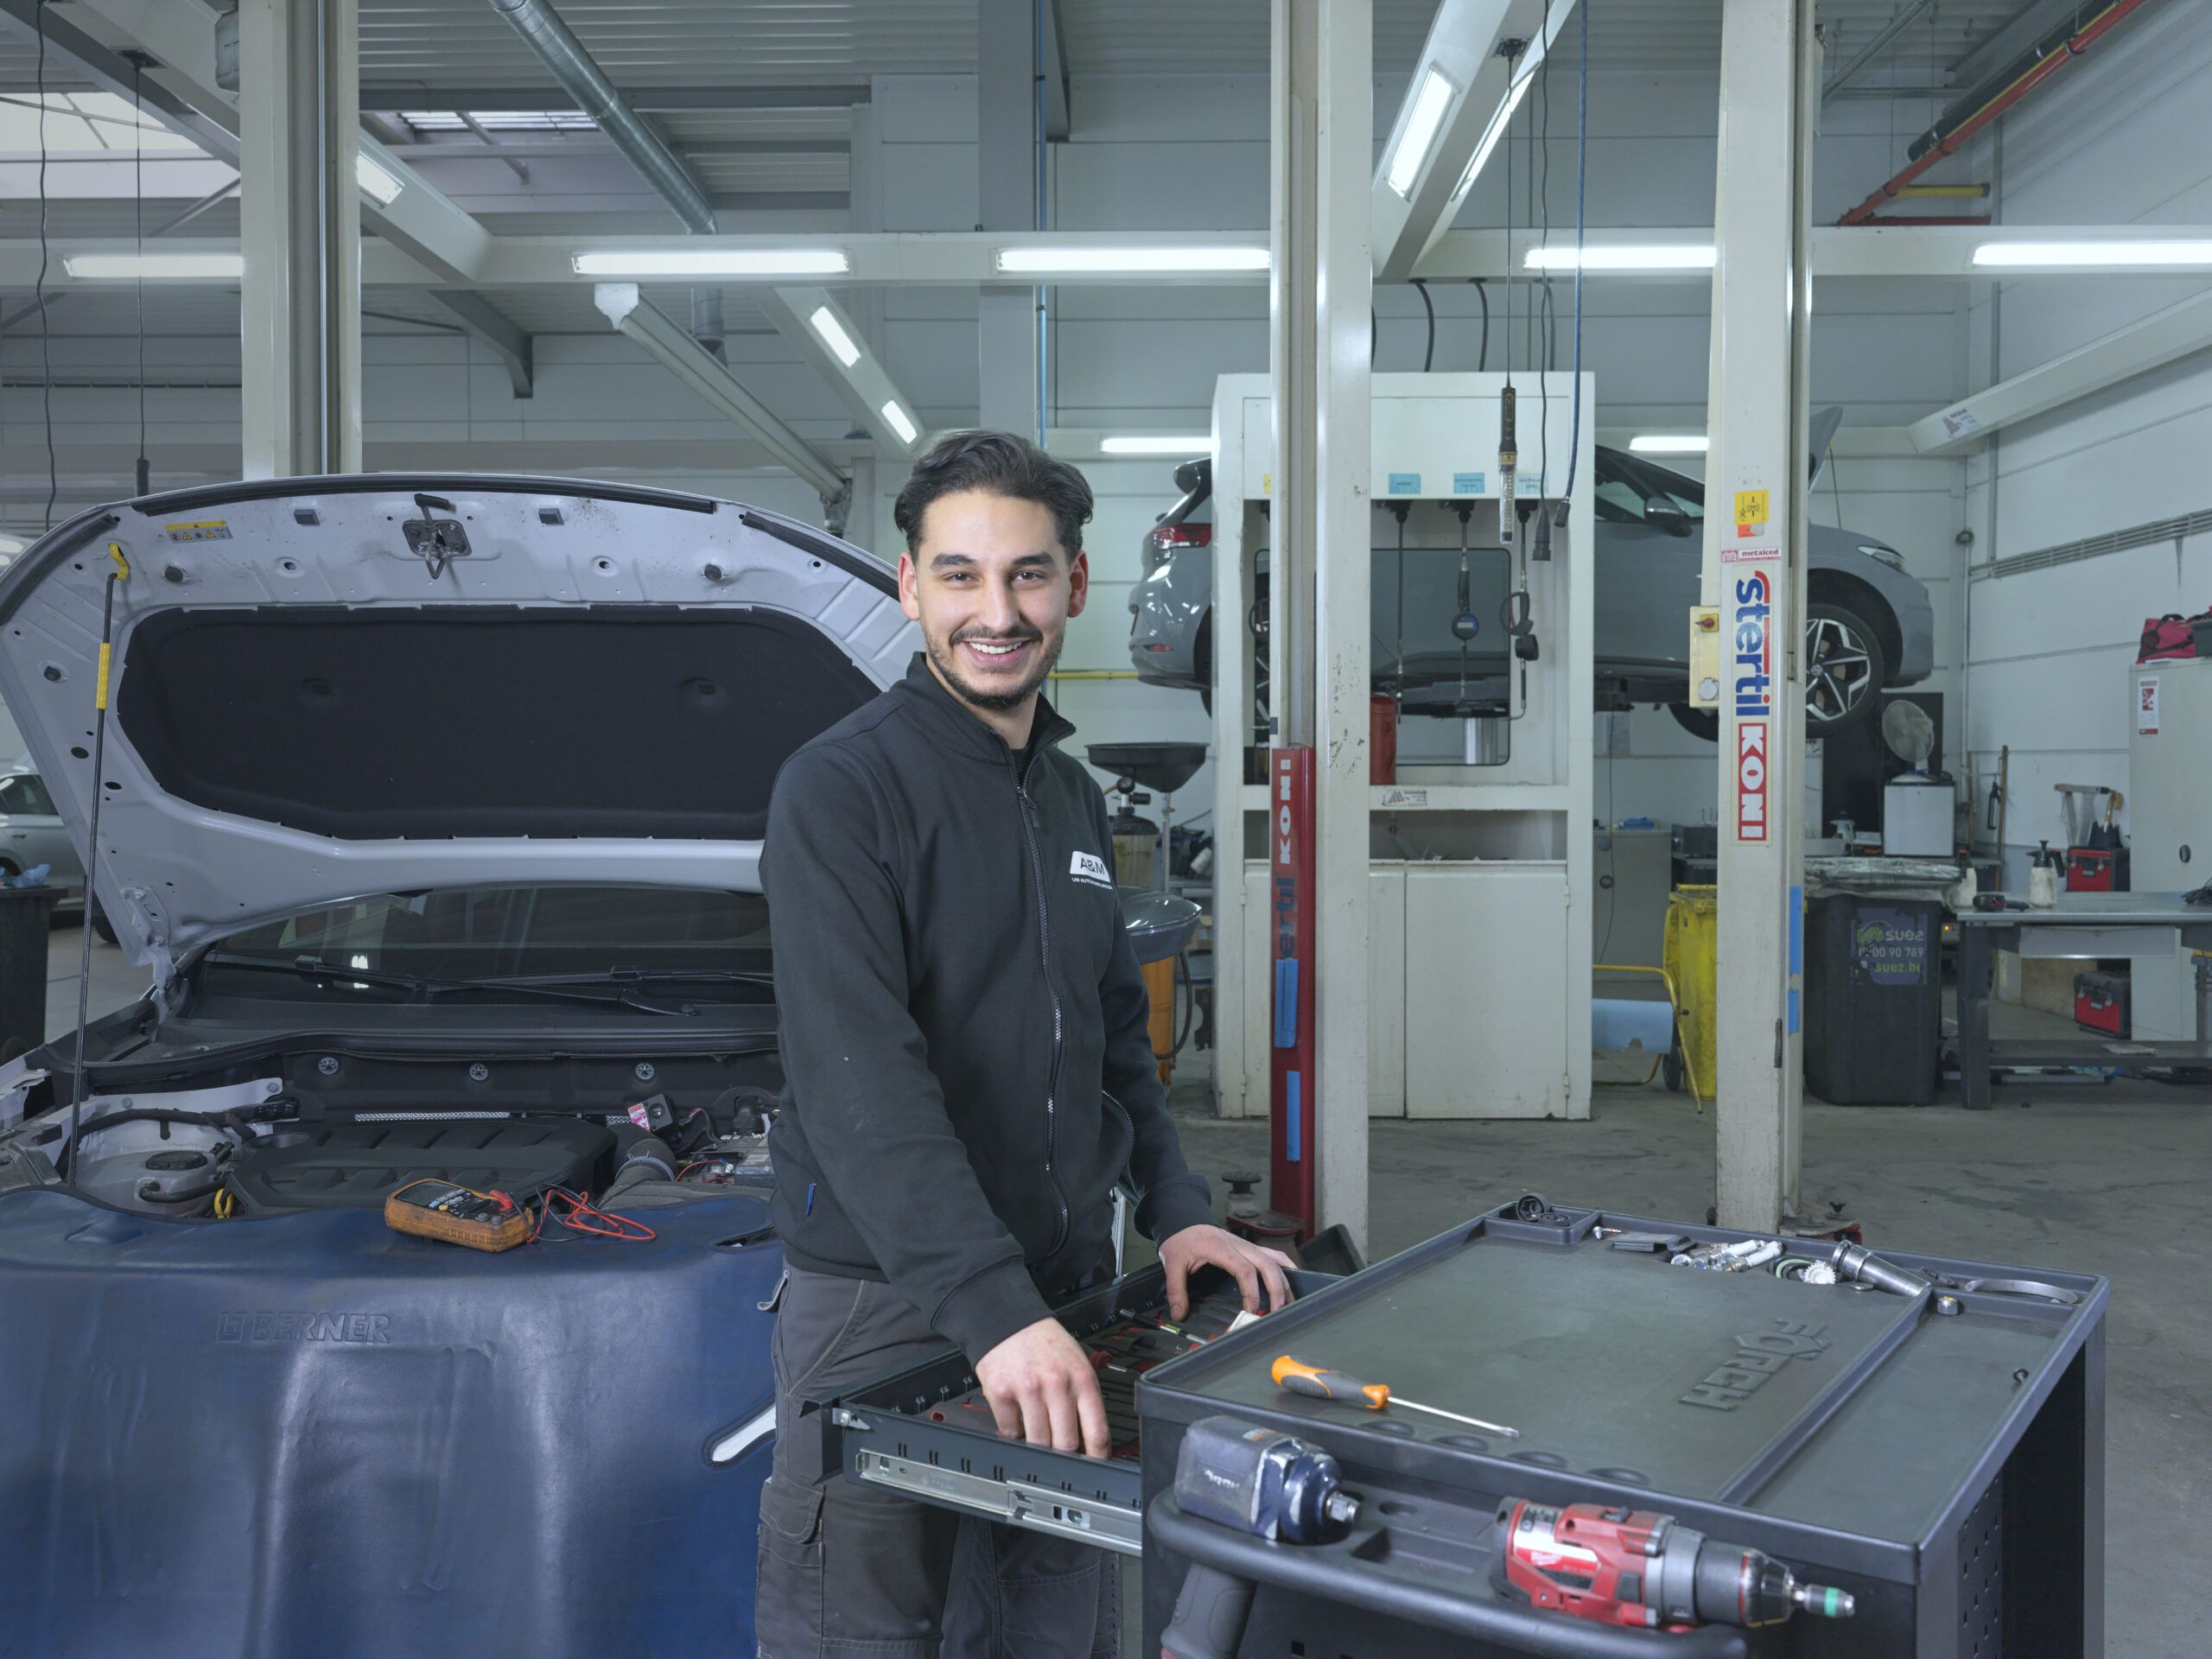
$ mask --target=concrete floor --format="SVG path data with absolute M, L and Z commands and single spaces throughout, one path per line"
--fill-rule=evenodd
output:
M 2110 1652 L 2167 1659 L 2207 1650 L 2195 1592 L 2199 1550 L 2195 1524 L 2212 1499 L 2212 1311 L 2203 1269 L 2212 1247 L 2202 1205 L 2212 1187 L 2212 1090 L 2073 1078 L 2000 1087 L 1996 1110 L 1806 1108 L 1802 1192 L 1815 1205 L 1840 1199 L 1873 1245 L 2107 1276 L 2114 1287 L 2107 1327 L 2107 1634 Z M 1651 1087 L 1601 1086 L 1587 1123 L 1376 1121 L 1370 1135 L 1371 1257 L 1392 1255 L 1528 1189 L 1559 1201 L 1700 1220 L 1713 1200 L 1713 1117 Z M 1201 1055 L 1179 1071 L 1173 1097 L 1190 1162 L 1208 1173 L 1267 1166 L 1265 1125 L 1212 1118 Z M 75 1018 L 79 931 L 59 928 L 52 937 L 48 1035 L 65 1033 Z M 140 994 L 145 980 L 114 948 L 94 943 L 91 1007 L 95 1015 Z M 1992 1021 L 2002 1035 L 2033 1035 L 2044 1017 L 1998 1007 Z

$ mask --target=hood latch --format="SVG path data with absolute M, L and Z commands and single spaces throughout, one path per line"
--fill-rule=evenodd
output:
M 456 518 L 436 518 L 438 512 L 452 514 L 457 511 L 451 501 L 425 493 L 418 493 L 413 498 L 423 518 L 403 521 L 402 529 L 410 551 L 424 561 L 429 579 L 435 581 L 442 577 L 452 560 L 472 556 L 465 528 Z

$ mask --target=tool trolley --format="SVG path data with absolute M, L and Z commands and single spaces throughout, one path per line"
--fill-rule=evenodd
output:
M 1848 1258 L 1841 1283 L 1804 1282 L 1802 1266 L 1845 1247 L 1783 1239 L 1784 1255 L 1732 1272 L 1672 1265 L 1672 1255 L 1759 1236 L 1538 1203 L 1504 1206 L 1148 1374 L 1139 1391 L 1147 1514 L 1144 1648 L 1155 1654 L 1193 1561 L 1258 1586 L 1231 1652 L 1249 1659 L 1538 1654 L 1604 1659 L 1992 1658 L 2102 1654 L 2105 1280 L 1888 1252 Z M 1796 1618 L 1761 1628 L 1632 1629 L 1512 1602 L 1491 1584 L 1501 1507 L 1513 1501 L 1662 1513 L 1685 1529 L 1761 1551 L 1849 1599 L 1849 1618 Z M 1276 1542 L 1186 1514 L 1174 1495 L 1179 1444 L 1194 1423 L 1223 1417 L 1292 1436 L 1334 1458 L 1359 1512 L 1347 1535 L 1323 1544 Z M 1510 1440 L 1427 1418 L 1286 1393 L 1271 1372 L 1287 1351 L 1518 1429 Z M 1615 1249 L 1639 1234 L 1685 1241 L 1680 1248 Z

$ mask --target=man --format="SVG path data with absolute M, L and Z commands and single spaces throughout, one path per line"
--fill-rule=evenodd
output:
M 785 1091 L 771 1144 L 779 1178 L 773 1215 L 789 1260 L 774 1343 L 779 1437 L 762 1501 L 757 1627 L 761 1659 L 866 1652 L 873 1659 L 933 1659 L 940 1652 L 1083 1656 L 1115 1649 L 1096 1549 L 951 1514 L 839 1478 L 795 1432 L 798 1402 L 894 1371 L 955 1343 L 969 1357 L 1002 1435 L 1102 1457 L 1109 1448 L 1096 1372 L 1047 1305 L 1111 1272 L 1110 1192 L 1125 1173 L 1139 1193 L 1135 1224 L 1158 1242 L 1175 1316 L 1187 1313 L 1187 1275 L 1202 1262 L 1228 1268 L 1254 1310 L 1286 1300 L 1285 1259 L 1213 1227 L 1207 1184 L 1186 1169 L 1150 1050 L 1147 994 L 1121 923 L 1104 799 L 1084 767 L 1055 747 L 1073 732 L 1039 694 L 1089 584 L 1080 533 L 1093 504 L 1082 474 L 1013 435 L 985 431 L 944 440 L 918 462 L 898 500 L 900 602 L 925 642 L 903 681 L 793 755 L 777 780 L 761 868 L 773 918 Z

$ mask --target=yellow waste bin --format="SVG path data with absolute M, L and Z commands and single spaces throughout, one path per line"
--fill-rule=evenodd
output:
M 1691 1086 L 1701 1096 L 1713 1092 L 1716 1069 L 1716 1011 L 1717 888 L 1712 886 L 1682 886 L 1671 893 L 1665 926 L 1662 963 L 1675 994 L 1680 1036 Z M 1675 1066 L 1669 1063 L 1669 1083 L 1674 1083 Z

